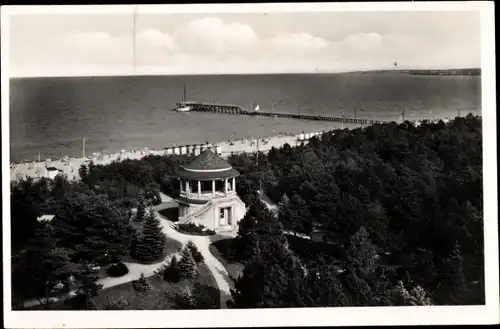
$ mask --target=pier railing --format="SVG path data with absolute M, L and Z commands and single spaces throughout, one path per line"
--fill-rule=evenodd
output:
M 364 119 L 354 118 L 336 117 L 321 115 L 302 114 L 275 112 L 251 111 L 245 110 L 242 106 L 229 104 L 193 102 L 186 101 L 178 104 L 178 105 L 189 106 L 191 111 L 196 112 L 205 112 L 225 114 L 243 115 L 272 117 L 296 119 L 316 121 L 326 121 L 343 123 L 366 124 L 376 124 L 386 122 L 380 120 Z

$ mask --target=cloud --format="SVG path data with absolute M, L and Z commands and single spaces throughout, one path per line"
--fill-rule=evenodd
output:
M 276 36 L 271 39 L 269 43 L 272 48 L 277 51 L 281 51 L 302 52 L 312 53 L 320 51 L 328 46 L 328 42 L 322 38 L 313 36 L 307 33 L 286 33 Z
M 238 23 L 225 23 L 220 18 L 208 17 L 206 18 L 198 19 L 191 21 L 184 26 L 182 26 L 172 35 L 184 51 L 191 53 L 217 53 L 245 51 L 255 47 L 259 42 L 259 38 L 250 26 Z
M 342 44 L 352 48 L 353 49 L 360 51 L 376 50 L 380 48 L 383 44 L 383 40 L 382 36 L 377 33 L 359 33 L 351 34 L 347 36 L 342 40 Z
M 173 37 L 168 34 L 155 29 L 147 29 L 139 32 L 136 37 L 137 41 L 138 47 L 143 46 L 148 46 L 156 48 L 164 48 L 169 50 L 173 50 L 177 48 L 177 44 Z
M 129 35 L 119 36 L 121 35 L 112 35 L 106 32 L 98 31 L 93 32 L 79 33 L 63 37 L 58 46 L 59 53 L 56 53 L 57 57 L 72 62 L 79 63 L 83 66 L 88 65 L 124 65 L 132 63 L 133 46 L 132 37 Z
M 44 32 L 44 27 L 53 25 L 42 24 L 36 29 L 19 29 L 16 43 L 11 43 L 10 58 L 15 75 L 29 75 L 31 71 L 38 75 L 50 75 L 54 72 L 73 74 L 89 71 L 101 73 L 107 70 L 114 74 L 121 70 L 130 74 L 135 54 L 136 72 L 165 74 L 202 73 L 240 73 L 340 71 L 366 69 L 381 69 L 392 68 L 393 62 L 398 62 L 400 68 L 477 66 L 481 62 L 478 41 L 472 36 L 433 34 L 433 37 L 411 30 L 388 33 L 375 28 L 360 32 L 351 28 L 327 37 L 329 32 L 305 28 L 296 32 L 289 31 L 277 34 L 265 33 L 259 34 L 250 25 L 239 22 L 224 21 L 216 17 L 206 17 L 201 19 L 183 20 L 170 26 L 144 23 L 135 33 L 135 50 L 130 26 L 125 24 L 113 29 L 86 23 L 76 29 L 52 29 Z

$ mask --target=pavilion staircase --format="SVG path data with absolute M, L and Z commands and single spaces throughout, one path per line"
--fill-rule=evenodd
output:
M 190 223 L 193 219 L 200 216 L 209 210 L 212 209 L 218 205 L 222 203 L 230 202 L 234 201 L 238 204 L 245 209 L 247 209 L 245 205 L 237 195 L 227 198 L 216 198 L 209 201 L 201 207 L 194 212 L 191 213 L 187 215 L 180 219 L 179 223 L 182 224 L 186 224 Z

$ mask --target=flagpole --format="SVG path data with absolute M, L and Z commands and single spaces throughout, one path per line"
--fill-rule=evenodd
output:
M 82 155 L 84 159 L 85 157 L 85 145 L 86 139 L 87 138 L 83 137 L 82 148 Z

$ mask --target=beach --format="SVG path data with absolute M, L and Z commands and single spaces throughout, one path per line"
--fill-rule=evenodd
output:
M 146 156 L 151 155 L 186 154 L 187 148 L 184 144 L 159 150 L 146 148 L 138 149 L 121 150 L 120 152 L 107 154 L 103 153 L 94 153 L 84 158 L 75 158 L 65 157 L 61 159 L 56 159 L 37 162 L 26 162 L 18 164 L 11 164 L 10 168 L 11 180 L 18 180 L 30 177 L 34 178 L 49 177 L 46 169 L 50 167 L 53 172 L 64 175 L 70 180 L 79 180 L 78 170 L 83 165 L 88 165 L 91 161 L 96 165 L 106 165 L 116 161 L 133 160 L 138 160 Z M 197 144 L 198 148 L 210 148 L 215 151 L 222 157 L 227 158 L 230 154 L 253 153 L 257 151 L 263 152 L 267 152 L 273 147 L 278 148 L 288 143 L 292 147 L 309 141 L 305 138 L 321 134 L 321 132 L 309 132 L 311 133 L 289 134 L 281 134 L 268 137 L 232 140 L 224 141 L 208 144 Z M 194 155 L 194 152 L 189 152 L 190 155 Z

